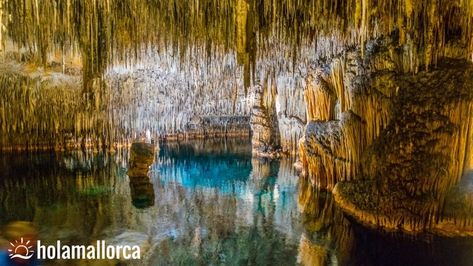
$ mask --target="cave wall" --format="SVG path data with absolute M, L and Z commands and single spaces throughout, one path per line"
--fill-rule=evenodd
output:
M 250 132 L 250 113 L 255 100 L 251 90 L 245 91 L 242 69 L 237 63 L 234 54 L 223 55 L 219 60 L 209 63 L 206 56 L 197 56 L 191 61 L 182 62 L 169 53 L 151 53 L 147 61 L 139 65 L 114 67 L 107 72 L 103 79 L 95 79 L 92 87 L 93 97 L 83 91 L 82 66 L 80 62 L 73 62 L 74 58 L 68 57 L 62 65 L 62 56 L 50 57 L 46 68 L 31 61 L 26 52 L 17 53 L 13 50 L 2 57 L 3 66 L 2 71 L 2 112 L 6 114 L 2 122 L 2 150 L 43 149 L 88 146 L 108 146 L 132 139 L 149 130 L 154 138 L 164 138 L 169 139 L 220 136 L 248 136 Z M 297 61 L 297 69 L 292 69 L 292 63 L 281 57 L 290 47 L 282 46 L 268 61 L 258 60 L 258 80 L 263 80 L 262 84 L 273 87 L 276 94 L 273 100 L 274 121 L 280 125 L 278 129 L 281 149 L 292 154 L 296 152 L 297 142 L 302 134 L 305 111 L 301 106 L 303 102 L 304 75 L 311 58 L 308 47 L 304 50 L 308 56 Z

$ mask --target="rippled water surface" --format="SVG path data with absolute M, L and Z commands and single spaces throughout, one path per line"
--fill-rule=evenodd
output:
M 131 180 L 127 175 L 127 152 L 110 155 L 101 153 L 87 154 L 78 152 L 57 154 L 5 155 L 0 156 L 0 223 L 2 227 L 13 221 L 21 220 L 34 221 L 39 231 L 39 238 L 46 243 L 61 240 L 65 243 L 89 244 L 101 238 L 112 244 L 134 244 L 142 246 L 143 260 L 136 264 L 165 265 L 331 265 L 473 265 L 473 245 L 471 239 L 447 239 L 430 236 L 412 237 L 384 234 L 365 229 L 353 223 L 339 211 L 330 195 L 312 190 L 293 171 L 291 159 L 271 162 L 252 158 L 249 140 L 215 140 L 162 145 L 149 174 L 149 179 Z M 48 261 L 44 264 L 82 264 L 77 261 Z

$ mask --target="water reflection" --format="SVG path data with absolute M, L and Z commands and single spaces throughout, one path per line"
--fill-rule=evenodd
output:
M 58 154 L 4 155 L 0 156 L 0 228 L 14 221 L 32 221 L 38 229 L 39 238 L 47 244 L 60 240 L 69 244 L 89 244 L 101 238 L 112 244 L 129 244 L 141 246 L 143 259 L 137 265 L 184 265 L 235 264 L 242 265 L 399 265 L 471 265 L 472 241 L 425 236 L 415 239 L 367 230 L 347 219 L 337 207 L 331 195 L 314 189 L 302 179 L 298 180 L 292 168 L 293 160 L 268 161 L 251 158 L 251 148 L 248 140 L 234 141 L 215 140 L 211 141 L 161 145 L 161 149 L 147 177 L 128 177 L 128 156 L 126 150 L 112 155 L 99 153 L 95 154 L 71 153 Z M 79 261 L 46 261 L 47 265 L 54 264 L 81 265 Z
M 104 239 L 111 243 L 125 243 L 141 245 L 144 258 L 140 263 L 156 265 L 188 263 L 207 264 L 266 264 L 270 262 L 279 262 L 286 265 L 295 264 L 301 227 L 298 221 L 299 213 L 296 207 L 297 178 L 292 170 L 292 161 L 262 161 L 251 159 L 251 148 L 248 140 L 236 141 L 217 141 L 213 141 L 162 145 L 159 155 L 148 176 L 128 174 L 136 172 L 128 168 L 128 156 L 125 150 L 114 155 L 73 153 L 63 154 L 42 154 L 2 157 L 1 163 L 0 226 L 19 220 L 32 221 L 37 225 L 41 240 L 49 244 L 59 239 L 66 243 L 89 244 L 98 239 Z M 67 263 L 63 261 L 46 263 Z
M 130 190 L 132 202 L 132 205 L 137 208 L 145 208 L 153 206 L 155 201 L 154 189 L 152 184 L 148 175 L 149 168 L 154 161 L 155 153 L 155 148 L 154 144 L 141 142 L 137 142 L 132 144 L 130 151 L 128 170 L 127 174 L 129 178 Z
M 130 177 L 130 188 L 132 203 L 136 208 L 146 208 L 154 205 L 155 201 L 155 197 L 153 185 L 150 181 L 149 177 L 145 176 L 137 176 L 135 177 Z
M 178 201 L 182 203 L 175 211 L 180 212 L 184 209 L 186 220 L 180 221 L 178 228 L 182 237 L 176 237 L 174 241 L 166 240 L 159 245 L 152 259 L 153 264 L 163 265 L 176 264 L 192 265 L 197 264 L 250 264 L 265 265 L 275 261 L 287 265 L 295 264 L 297 243 L 296 223 L 297 217 L 295 186 L 297 179 L 292 171 L 286 172 L 280 170 L 280 162 L 262 161 L 251 159 L 251 150 L 247 143 L 226 143 L 226 147 L 220 143 L 206 143 L 205 150 L 195 144 L 183 144 L 178 151 L 166 145 L 162 147 L 160 159 L 165 158 L 158 165 L 160 183 L 166 186 L 157 195 L 164 198 L 180 195 Z M 219 152 L 206 152 L 207 149 L 213 150 L 214 144 L 222 147 Z M 175 188 L 170 194 L 166 197 L 166 189 Z M 291 176 L 280 176 L 291 172 Z
M 389 233 L 368 229 L 360 225 L 343 213 L 329 193 L 316 190 L 307 182 L 300 178 L 298 207 L 302 211 L 301 220 L 305 229 L 300 240 L 298 260 L 303 265 L 426 265 L 471 265 L 473 261 L 471 255 L 473 251 L 473 239 L 463 238 L 449 238 L 428 234 L 420 234 L 416 236 L 399 233 Z

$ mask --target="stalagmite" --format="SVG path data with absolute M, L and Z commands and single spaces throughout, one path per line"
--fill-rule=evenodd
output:
M 148 174 L 150 166 L 154 161 L 155 153 L 155 148 L 154 144 L 142 142 L 136 142 L 131 145 L 130 151 L 129 166 L 127 174 L 130 180 L 130 187 L 132 200 L 132 204 L 137 208 L 146 208 L 154 205 L 154 200 L 155 198 L 153 185 L 150 181 Z
M 270 84 L 261 86 L 257 85 L 253 87 L 254 101 L 251 118 L 252 140 L 252 144 L 253 154 L 258 156 L 274 158 L 280 156 L 280 137 L 279 128 L 275 106 L 277 94 L 275 86 Z

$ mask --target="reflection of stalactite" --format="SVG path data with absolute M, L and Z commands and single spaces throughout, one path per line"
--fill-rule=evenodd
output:
M 318 266 L 327 265 L 329 260 L 328 256 L 327 251 L 324 247 L 316 245 L 312 243 L 303 235 L 300 240 L 299 248 L 298 261 L 301 265 L 306 266 Z
M 326 260 L 332 256 L 336 256 L 336 261 L 341 265 L 345 265 L 348 261 L 353 248 L 354 237 L 350 222 L 346 219 L 342 211 L 337 207 L 331 194 L 316 189 L 305 179 L 300 179 L 299 184 L 299 193 L 298 207 L 302 214 L 303 222 L 306 233 L 301 237 L 299 251 L 299 258 L 302 262 L 317 261 L 321 259 Z M 324 252 L 309 252 L 318 250 Z

